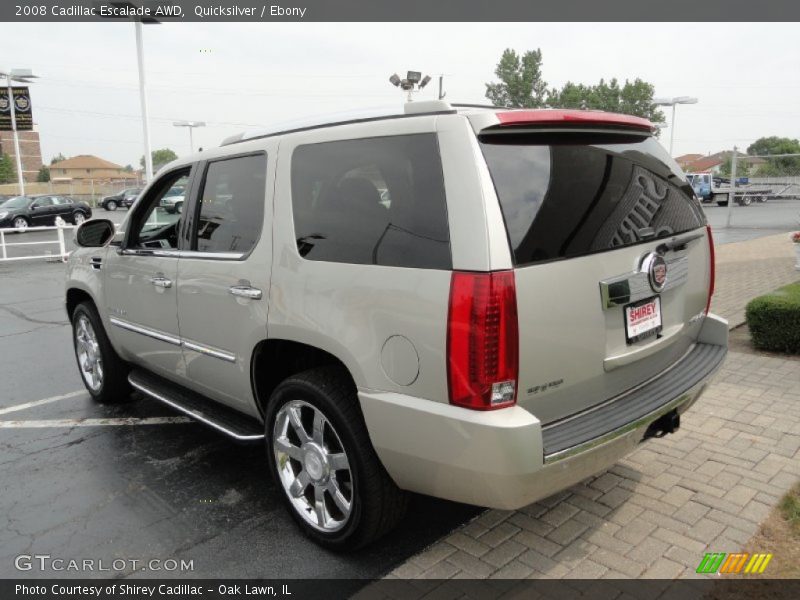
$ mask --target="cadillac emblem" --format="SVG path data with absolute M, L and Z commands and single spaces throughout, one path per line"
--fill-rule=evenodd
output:
M 662 291 L 667 281 L 667 263 L 661 255 L 656 253 L 651 253 L 643 260 L 642 271 L 647 273 L 650 286 L 654 292 L 658 293 Z

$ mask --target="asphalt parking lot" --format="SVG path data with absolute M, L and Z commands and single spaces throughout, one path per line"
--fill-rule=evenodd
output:
M 198 424 L 189 422 L 156 402 L 135 395 L 113 406 L 96 406 L 85 392 L 74 362 L 69 326 L 63 308 L 63 264 L 24 262 L 0 265 L 0 349 L 5 375 L 0 398 L 0 524 L 0 577 L 77 577 L 81 572 L 16 571 L 13 560 L 20 554 L 45 554 L 66 559 L 127 560 L 126 567 L 112 575 L 136 577 L 190 576 L 201 577 L 377 578 L 478 513 L 479 509 L 424 497 L 414 497 L 406 520 L 389 536 L 364 551 L 347 555 L 330 554 L 303 537 L 281 504 L 277 488 L 270 482 L 262 446 L 240 446 Z M 130 560 L 181 559 L 193 560 L 193 572 L 149 572 L 131 568 Z M 109 577 L 108 571 L 85 574 Z
M 124 560 L 179 559 L 193 560 L 193 572 L 146 572 L 130 564 L 113 575 L 133 577 L 161 576 L 329 578 L 372 578 L 382 576 L 481 511 L 477 508 L 415 496 L 406 520 L 391 535 L 362 552 L 346 555 L 328 553 L 303 537 L 281 505 L 278 490 L 268 478 L 262 447 L 240 446 L 198 424 L 191 423 L 154 401 L 133 395 L 112 406 L 93 405 L 75 368 L 69 327 L 63 308 L 64 265 L 58 262 L 22 261 L 0 264 L 0 344 L 5 378 L 0 393 L 0 475 L 4 490 L 0 498 L 0 577 L 80 576 L 86 573 L 15 570 L 14 558 L 21 554 L 45 554 L 66 559 Z M 800 201 L 780 200 L 746 207 L 734 207 L 734 228 L 723 230 L 727 209 L 704 204 L 718 245 L 797 229 Z M 127 211 L 108 212 L 97 208 L 94 216 L 121 222 Z M 31 242 L 47 234 L 32 232 L 7 237 Z M 26 246 L 21 251 L 39 253 L 43 246 Z

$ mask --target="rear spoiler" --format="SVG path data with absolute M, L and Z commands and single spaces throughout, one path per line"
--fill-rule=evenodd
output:
M 598 111 L 578 110 L 541 109 L 537 110 L 515 110 L 496 112 L 500 127 L 530 125 L 538 126 L 555 125 L 592 125 L 611 126 L 628 128 L 651 132 L 655 131 L 654 125 L 647 119 L 635 116 Z

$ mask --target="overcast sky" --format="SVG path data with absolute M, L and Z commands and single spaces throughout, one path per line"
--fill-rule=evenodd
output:
M 215 146 L 225 137 L 245 129 L 317 114 L 402 103 L 401 93 L 387 82 L 391 73 L 417 69 L 435 78 L 417 98 L 436 99 L 437 77 L 442 72 L 448 101 L 485 102 L 485 83 L 494 80 L 494 68 L 504 48 L 542 49 L 544 78 L 553 87 L 568 82 L 594 83 L 601 78 L 642 78 L 654 84 L 657 96 L 698 96 L 698 105 L 678 106 L 674 154 L 710 153 L 737 145 L 743 148 L 759 137 L 773 135 L 800 138 L 800 27 L 796 24 L 340 24 L 308 23 L 266 24 L 178 23 L 144 26 L 145 65 L 148 82 L 153 148 L 171 147 L 180 155 L 189 152 L 188 132 L 171 125 L 177 119 L 206 121 L 209 126 L 195 130 L 195 146 Z M 41 77 L 32 87 L 33 108 L 46 164 L 54 154 L 93 154 L 120 164 L 138 166 L 143 149 L 134 30 L 132 23 L 72 24 L 5 24 L 0 24 L 0 67 L 31 68 Z M 661 138 L 667 146 L 670 129 L 665 129 Z

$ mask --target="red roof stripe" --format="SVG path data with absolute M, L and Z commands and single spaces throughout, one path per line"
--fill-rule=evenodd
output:
M 614 125 L 653 131 L 653 125 L 649 120 L 635 116 L 597 111 L 545 109 L 541 110 L 515 110 L 495 113 L 501 126 L 529 124 L 562 124 L 566 123 L 585 124 Z

